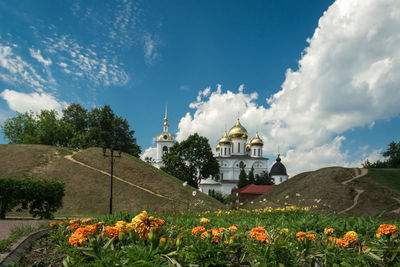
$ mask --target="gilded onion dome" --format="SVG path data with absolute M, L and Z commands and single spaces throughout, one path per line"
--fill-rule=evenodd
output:
M 246 129 L 240 124 L 239 119 L 238 119 L 235 125 L 230 130 L 228 134 L 229 137 L 233 139 L 247 139 L 248 137 L 248 133 Z
M 219 141 L 219 144 L 217 145 L 228 145 L 230 146 L 232 142 L 230 137 L 227 135 L 226 130 L 223 136 Z
M 258 132 L 257 132 L 255 137 L 251 139 L 251 141 L 249 142 L 251 146 L 263 146 L 263 142 L 260 137 L 259 138 Z
M 219 151 L 220 150 L 220 146 L 221 145 L 217 144 L 216 149 L 216 151 Z
M 248 153 L 251 149 L 251 145 L 250 145 L 252 138 L 246 145 L 246 150 Z
M 170 132 L 166 132 L 162 133 L 157 136 L 157 140 L 160 141 L 173 141 L 174 139 L 174 135 L 169 133 Z

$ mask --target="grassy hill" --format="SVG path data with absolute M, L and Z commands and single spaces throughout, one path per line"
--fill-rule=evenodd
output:
M 66 194 L 63 200 L 63 208 L 55 215 L 95 215 L 108 213 L 110 192 L 110 176 L 94 169 L 98 169 L 110 173 L 110 158 L 104 158 L 101 148 L 90 148 L 86 150 L 80 151 L 73 155 L 73 159 L 86 164 L 94 168 L 83 166 L 65 158 L 66 155 L 72 155 L 73 151 L 66 148 L 40 145 L 0 145 L 0 178 L 18 178 L 29 177 L 62 180 L 66 186 Z M 127 182 L 114 179 L 113 196 L 113 212 L 145 210 L 175 212 L 189 209 L 208 209 L 219 208 L 223 205 L 199 191 L 194 198 L 192 194 L 194 189 L 189 186 L 183 187 L 181 181 L 151 166 L 139 159 L 123 153 L 121 158 L 116 159 L 114 166 L 114 175 Z M 145 189 L 141 189 L 132 185 L 136 185 Z
M 247 208 L 259 208 L 267 206 L 280 207 L 291 204 L 300 206 L 311 205 L 318 205 L 318 212 L 325 214 L 332 213 L 340 213 L 346 215 L 363 216 L 375 216 L 381 212 L 385 211 L 381 218 L 391 220 L 400 220 L 400 194 L 392 185 L 397 184 L 396 176 L 392 176 L 393 172 L 399 174 L 399 172 L 391 170 L 372 171 L 367 175 L 354 180 L 347 184 L 341 183 L 350 179 L 356 175 L 354 169 L 350 169 L 338 167 L 321 168 L 316 171 L 302 173 L 277 186 L 272 190 L 266 193 L 255 200 L 253 204 L 249 203 L 244 206 Z M 359 194 L 357 206 L 345 212 L 341 212 L 353 205 L 355 197 L 358 195 L 358 191 L 364 191 Z M 390 188 L 384 185 L 390 185 Z
M 368 170 L 368 174 L 365 176 L 367 177 L 378 183 L 388 187 L 394 190 L 398 193 L 400 193 L 400 169 L 394 169 L 386 168 L 388 169 L 379 168 L 377 169 L 370 169 Z

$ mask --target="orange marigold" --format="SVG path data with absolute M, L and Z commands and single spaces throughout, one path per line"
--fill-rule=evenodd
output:
M 200 234 L 206 231 L 206 230 L 203 226 L 199 226 L 192 229 L 192 235 L 193 235 L 197 236 L 200 232 Z
M 71 224 L 75 224 L 80 222 L 80 219 L 73 219 L 68 222 Z
M 140 214 L 139 214 L 132 219 L 132 227 L 136 233 L 138 233 L 140 237 L 143 241 L 148 239 L 148 235 L 150 231 L 157 233 L 161 232 L 162 227 L 165 222 L 165 221 L 161 219 L 157 219 L 153 217 L 148 217 L 147 213 L 148 212 L 144 211 Z
M 81 222 L 84 224 L 90 223 L 94 220 L 90 218 L 85 218 L 87 219 L 83 219 Z
M 128 230 L 127 227 L 128 223 L 124 221 L 117 221 L 117 224 L 116 222 L 115 227 L 117 227 L 121 229 L 122 231 L 126 231 Z
M 79 244 L 81 245 L 82 243 L 88 239 L 88 234 L 95 235 L 97 234 L 97 226 L 95 225 L 86 225 L 88 226 L 78 228 L 71 236 L 69 239 L 69 244 L 76 246 Z
M 309 233 L 307 233 L 306 236 L 309 240 L 316 240 L 316 238 L 315 234 Z
M 57 222 L 52 222 L 48 225 L 50 225 L 50 227 L 54 227 L 57 226 Z
M 236 232 L 238 228 L 237 229 L 236 225 L 233 225 L 229 227 L 228 230 L 232 232 Z
M 336 246 L 339 247 L 349 247 L 349 242 L 347 240 L 341 239 L 336 239 Z
M 249 232 L 250 237 L 257 237 L 257 235 L 261 234 L 265 234 L 265 230 L 266 232 L 265 228 L 261 227 L 255 227 L 253 228 L 252 229 L 250 233 Z
M 215 228 L 211 229 L 212 238 L 211 243 L 219 243 L 221 237 L 220 230 Z
M 119 239 L 119 233 L 122 232 L 120 228 L 117 227 L 107 226 L 106 225 L 105 230 L 102 234 L 103 238 L 105 236 L 110 238 L 114 237 L 116 241 L 117 240 Z
M 67 229 L 69 230 L 76 229 L 77 229 L 81 226 L 77 223 L 67 226 Z
M 298 232 L 296 235 L 297 240 L 302 241 L 300 240 L 304 240 L 304 238 L 306 235 L 306 233 L 304 232 Z
M 344 235 L 343 240 L 345 240 L 351 243 L 355 242 L 357 239 L 357 233 L 353 231 L 350 231 L 348 232 Z
M 206 231 L 201 233 L 201 237 L 203 240 L 207 238 L 208 236 L 208 232 Z
M 384 224 L 383 224 L 379 226 L 377 230 L 377 237 L 381 237 L 383 235 L 397 235 L 398 233 L 398 227 L 394 225 Z

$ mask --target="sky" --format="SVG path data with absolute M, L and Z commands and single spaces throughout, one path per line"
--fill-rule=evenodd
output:
M 111 1 L 64 1 L 58 0 L 24 1 L 0 1 L 0 124 L 20 112 L 54 109 L 60 112 L 70 104 L 77 103 L 88 109 L 110 105 L 116 114 L 127 119 L 145 156 L 154 156 L 155 136 L 161 132 L 166 103 L 170 129 L 179 142 L 196 132 L 208 138 L 213 149 L 224 132 L 234 125 L 238 117 L 251 138 L 258 132 L 264 142 L 263 155 L 268 158 L 271 167 L 279 151 L 290 176 L 302 172 L 329 166 L 357 167 L 364 161 L 382 159 L 382 153 L 391 141 L 400 142 L 400 0 L 342 0 L 200 1 L 185 0 Z M 9 142 L 4 135 L 0 135 L 0 144 Z

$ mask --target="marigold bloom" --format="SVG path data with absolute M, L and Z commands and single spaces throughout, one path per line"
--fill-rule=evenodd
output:
M 126 231 L 127 229 L 127 225 L 128 223 L 124 221 L 117 221 L 117 224 L 116 222 L 115 227 L 117 227 L 121 229 L 122 231 Z
M 351 243 L 355 242 L 357 239 L 357 233 L 353 231 L 350 231 L 348 232 L 344 235 L 343 240 L 345 240 Z
M 384 224 L 383 224 L 379 226 L 377 232 L 377 236 L 378 238 L 382 236 L 383 235 L 397 235 L 398 233 L 398 227 L 394 225 Z
M 97 234 L 97 225 L 95 224 L 93 225 L 86 225 L 88 226 L 78 228 L 71 236 L 69 239 L 69 244 L 76 246 L 79 244 L 81 245 L 82 243 L 88 239 L 88 234 L 95 235 Z
M 150 231 L 157 233 L 161 232 L 161 229 L 165 221 L 161 219 L 157 219 L 153 217 L 148 217 L 147 213 L 148 212 L 144 211 L 143 212 L 139 214 L 132 219 L 132 227 L 139 235 L 142 240 L 146 240 L 148 239 L 148 235 Z
M 227 230 L 223 227 L 220 227 L 219 230 L 221 232 Z
M 193 235 L 197 236 L 200 232 L 200 234 L 206 231 L 206 230 L 203 226 L 199 226 L 192 229 L 192 235 Z
M 54 227 L 57 226 L 57 222 L 52 222 L 48 225 L 50 225 L 50 227 Z
M 160 244 L 165 244 L 166 242 L 166 238 L 160 238 L 160 242 L 159 240 Z
M 281 234 L 283 232 L 285 232 L 289 233 L 289 229 L 288 228 L 284 228 L 280 230 Z
M 105 236 L 110 238 L 114 237 L 116 239 L 114 240 L 119 240 L 119 233 L 122 232 L 120 228 L 117 227 L 107 226 L 106 225 L 105 230 L 102 234 L 103 238 Z
M 81 226 L 77 223 L 67 226 L 67 229 L 69 230 L 76 229 L 77 229 Z
M 203 240 L 208 237 L 208 232 L 206 231 L 201 233 L 201 237 Z
M 62 225 L 62 226 L 66 224 L 64 223 L 66 222 L 62 221 L 58 224 L 61 225 Z
M 73 219 L 68 222 L 71 224 L 75 224 L 80 222 L 80 219 Z
M 85 220 L 84 218 L 81 222 L 84 224 L 90 223 L 94 220 L 93 219 L 87 218 Z
M 309 240 L 316 240 L 316 238 L 315 234 L 309 233 L 307 233 L 306 236 Z
M 206 224 L 211 222 L 210 221 L 208 218 L 201 218 L 200 221 L 200 223 Z
M 304 238 L 306 235 L 306 233 L 304 232 L 298 232 L 296 235 L 297 240 L 302 241 L 300 240 L 304 240 Z
M 258 241 L 262 243 L 265 243 L 270 240 L 269 239 L 267 235 L 264 233 L 266 232 L 265 228 L 261 227 L 254 227 L 249 234 L 249 236 L 257 239 Z
M 215 228 L 211 229 L 212 238 L 211 243 L 219 243 L 221 237 L 220 230 Z
M 371 247 L 367 246 L 362 246 L 362 250 L 365 250 Z
M 330 226 L 329 226 L 325 228 L 324 231 L 325 234 L 330 236 L 331 235 L 334 233 L 334 228 Z
M 336 246 L 341 247 L 349 247 L 349 242 L 347 240 L 341 239 L 336 239 Z
M 238 228 L 234 225 L 231 226 L 227 229 L 231 232 L 236 232 Z

